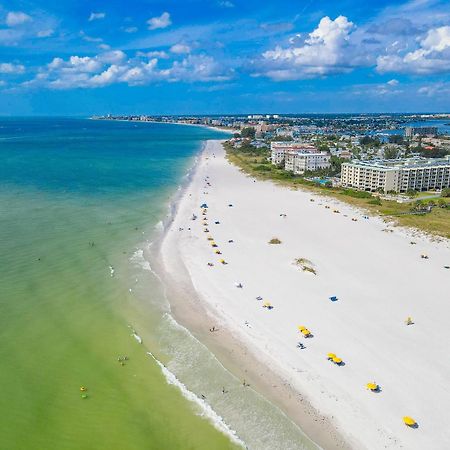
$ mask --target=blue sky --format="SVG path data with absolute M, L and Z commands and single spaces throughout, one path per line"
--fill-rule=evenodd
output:
M 254 0 L 176 0 L 44 1 L 0 1 L 0 115 L 83 115 L 113 113 L 199 114 L 263 112 L 282 113 L 325 112 L 401 112 L 450 111 L 450 6 L 448 1 L 434 0 L 388 1 Z

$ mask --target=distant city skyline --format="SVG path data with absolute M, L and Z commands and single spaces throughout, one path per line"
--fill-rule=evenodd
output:
M 271 113 L 279 114 L 374 112 L 448 112 L 450 103 L 450 7 L 443 0 L 377 1 L 358 2 L 354 0 L 314 2 L 310 0 L 296 1 L 213 0 L 108 2 L 104 1 L 80 2 L 69 0 L 58 3 L 47 1 L 0 1 L 0 115 L 54 115 L 131 114 L 192 115 Z

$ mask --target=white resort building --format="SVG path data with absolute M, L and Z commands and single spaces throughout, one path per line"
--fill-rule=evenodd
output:
M 419 158 L 412 158 L 392 160 L 354 161 L 347 163 L 343 163 L 341 167 L 341 186 L 354 188 L 367 191 L 398 192 L 405 192 L 409 190 L 423 191 L 430 190 L 440 190 L 444 188 L 450 187 L 450 155 L 443 158 L 437 159 Z
M 296 142 L 271 142 L 271 158 L 272 164 L 279 165 L 284 165 L 285 170 L 293 172 L 295 174 L 303 174 L 307 171 L 314 171 L 320 169 L 325 169 L 330 167 L 330 160 L 331 156 L 326 152 L 320 152 L 314 145 Z

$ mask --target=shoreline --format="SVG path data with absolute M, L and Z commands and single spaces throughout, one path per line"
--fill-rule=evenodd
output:
M 171 210 L 173 215 L 164 231 L 159 244 L 155 248 L 157 257 L 156 272 L 161 276 L 174 317 L 213 352 L 226 368 L 241 379 L 245 378 L 266 398 L 283 411 L 312 439 L 324 448 L 365 448 L 361 441 L 362 436 L 351 433 L 330 413 L 331 409 L 317 401 L 317 395 L 292 383 L 292 374 L 285 370 L 274 359 L 268 364 L 267 354 L 261 356 L 260 349 L 254 345 L 230 317 L 230 312 L 211 304 L 211 299 L 207 297 L 198 284 L 198 277 L 192 278 L 191 270 L 198 271 L 198 267 L 192 267 L 193 261 L 186 261 L 181 257 L 172 258 L 169 255 L 179 251 L 186 243 L 179 242 L 176 226 L 184 203 L 188 202 L 187 191 L 195 188 L 195 182 L 209 146 L 220 141 L 208 141 L 207 145 L 203 147 L 193 168 L 189 182 L 175 200 L 175 209 Z M 302 192 L 302 196 L 315 197 L 317 201 L 336 203 L 333 199 L 320 199 L 312 193 Z M 220 333 L 209 333 L 207 325 L 219 323 Z M 397 440 L 395 436 L 389 437 L 388 441 Z M 181 219 L 184 224 L 188 223 L 185 217 Z M 249 178 L 240 173 L 238 177 Z M 274 189 L 283 191 L 283 188 L 275 187 Z M 239 172 L 234 166 L 231 170 Z M 385 228 L 390 225 L 382 224 Z M 271 182 L 257 182 L 261 184 Z M 308 391 L 308 395 L 301 394 Z M 375 223 L 377 218 L 372 218 Z
M 224 320 L 201 298 L 192 283 L 188 271 L 182 261 L 177 261 L 176 270 L 180 277 L 174 279 L 161 261 L 161 249 L 176 218 L 180 205 L 196 174 L 202 157 L 210 141 L 205 141 L 194 160 L 194 164 L 188 170 L 177 191 L 168 206 L 170 213 L 166 221 L 162 223 L 163 229 L 160 235 L 153 241 L 149 259 L 153 270 L 164 287 L 165 296 L 169 303 L 171 313 L 176 321 L 186 329 L 212 352 L 225 369 L 238 378 L 248 381 L 255 391 L 284 413 L 296 425 L 307 440 L 311 440 L 319 449 L 351 449 L 336 427 L 332 425 L 329 418 L 321 414 L 312 407 L 306 395 L 300 393 L 291 386 L 288 380 L 270 369 L 255 354 L 243 341 L 235 337 L 231 329 L 226 326 Z M 221 335 L 209 332 L 205 323 L 221 323 Z M 246 360 L 245 368 L 241 363 Z
M 139 121 L 123 119 L 106 119 L 94 118 L 90 117 L 89 120 L 101 121 L 108 122 L 108 121 L 115 122 L 145 123 L 148 124 L 155 123 L 159 124 L 178 125 L 193 126 L 198 127 L 202 127 L 210 129 L 216 131 L 224 133 L 231 134 L 237 131 L 231 128 L 223 128 L 215 126 L 204 124 L 195 124 L 180 122 L 153 121 Z

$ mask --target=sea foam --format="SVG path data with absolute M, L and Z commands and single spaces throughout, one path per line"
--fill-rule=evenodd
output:
M 208 403 L 191 391 L 163 364 L 150 352 L 146 352 L 159 366 L 168 384 L 176 386 L 185 398 L 199 406 L 201 410 L 201 416 L 207 418 L 213 425 L 217 429 L 226 435 L 235 443 L 246 449 L 247 447 L 243 441 L 238 437 L 236 432 L 229 427 L 224 421 L 222 417 L 217 414 Z

